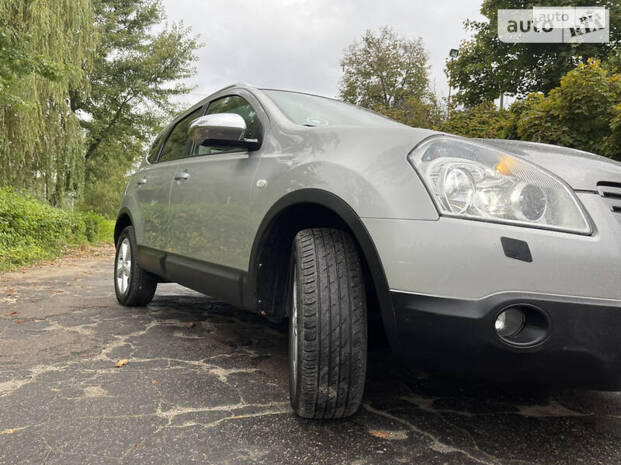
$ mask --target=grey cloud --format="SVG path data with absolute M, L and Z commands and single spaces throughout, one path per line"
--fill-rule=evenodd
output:
M 335 97 L 341 72 L 339 63 L 344 49 L 367 29 L 377 29 L 384 25 L 392 26 L 399 34 L 412 38 L 422 37 L 430 58 L 432 84 L 441 96 L 446 96 L 448 86 L 443 71 L 444 63 L 450 49 L 455 47 L 467 36 L 462 24 L 466 18 L 480 19 L 479 11 L 481 0 L 438 0 L 434 1 L 396 0 L 385 1 L 273 0 L 260 1 L 220 0 L 197 1 L 187 0 L 163 0 L 170 21 L 182 21 L 200 36 L 205 45 L 199 52 L 197 87 L 194 94 L 184 98 L 189 102 L 195 101 L 220 88 L 235 82 L 247 82 L 255 85 L 308 91 Z

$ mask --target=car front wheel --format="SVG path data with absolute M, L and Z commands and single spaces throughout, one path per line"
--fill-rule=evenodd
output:
M 138 264 L 136 258 L 136 242 L 133 226 L 128 226 L 121 233 L 118 238 L 116 245 L 114 276 L 115 291 L 118 302 L 125 306 L 145 306 L 152 300 L 157 286 L 157 278 L 153 275 L 141 269 Z
M 329 228 L 305 229 L 295 236 L 293 247 L 292 260 L 289 323 L 289 377 L 291 406 L 300 417 L 320 419 L 346 417 L 356 412 L 361 402 L 365 384 L 367 353 L 367 335 L 366 296 L 360 259 L 356 246 L 351 236 L 345 231 Z

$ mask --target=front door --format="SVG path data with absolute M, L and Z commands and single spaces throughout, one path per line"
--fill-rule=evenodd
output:
M 183 178 L 173 183 L 171 198 L 171 251 L 181 256 L 201 262 L 206 265 L 215 265 L 225 272 L 247 271 L 248 263 L 253 236 L 249 228 L 249 203 L 259 160 L 258 153 L 238 148 L 194 145 L 190 156 L 179 161 L 177 176 Z M 214 100 L 209 104 L 206 114 L 221 113 L 237 113 L 245 119 L 247 128 L 246 138 L 262 138 L 262 125 L 253 106 L 244 98 L 238 95 L 231 95 Z

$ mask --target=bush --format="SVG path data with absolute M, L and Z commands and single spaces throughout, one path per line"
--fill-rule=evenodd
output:
M 93 212 L 86 212 L 80 214 L 85 224 L 85 234 L 88 241 L 92 243 L 103 242 L 113 242 L 114 222 L 100 215 Z
M 30 196 L 5 188 L 0 190 L 0 272 L 45 259 L 53 258 L 62 254 L 70 247 L 96 242 L 112 241 L 113 222 L 93 213 L 73 212 L 53 207 Z
M 621 108 L 618 103 L 621 99 L 621 74 L 615 74 L 602 67 L 599 61 L 589 60 L 588 64 L 582 64 L 562 77 L 560 86 L 550 91 L 547 96 L 531 96 L 532 106 L 526 111 L 522 112 L 517 123 L 517 131 L 521 139 L 560 145 L 596 153 L 621 160 L 621 149 L 619 145 L 621 138 Z
M 485 102 L 468 109 L 453 111 L 447 119 L 438 129 L 442 131 L 472 138 L 503 138 L 511 121 L 511 115 L 509 111 L 505 110 L 498 110 L 493 102 Z

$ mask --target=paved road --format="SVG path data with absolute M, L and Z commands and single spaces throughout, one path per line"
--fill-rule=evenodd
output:
M 412 379 L 402 374 L 389 352 L 380 344 L 371 352 L 367 391 L 360 413 L 344 421 L 308 421 L 293 416 L 288 403 L 286 333 L 261 319 L 175 285 L 162 285 L 149 308 L 127 309 L 116 304 L 111 285 L 112 250 L 100 249 L 96 256 L 68 258 L 58 263 L 0 276 L 0 464 L 113 464 L 124 463 L 183 464 L 195 463 L 336 464 L 621 464 L 621 393 L 567 391 L 546 393 L 437 379 Z M 130 363 L 117 369 L 114 365 L 124 358 Z

